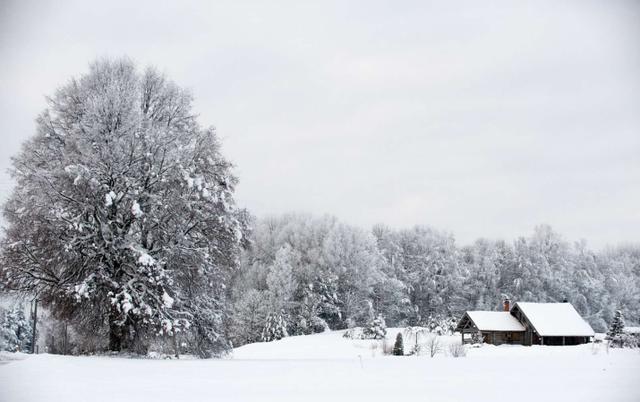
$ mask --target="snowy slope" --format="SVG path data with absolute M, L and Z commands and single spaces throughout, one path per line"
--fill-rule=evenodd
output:
M 22 402 L 41 401 L 90 402 L 115 401 L 157 402 L 198 401 L 306 401 L 330 402 L 348 400 L 374 402 L 405 400 L 462 401 L 485 402 L 515 399 L 519 402 L 560 401 L 567 402 L 609 401 L 634 402 L 640 401 L 640 392 L 637 386 L 637 374 L 640 367 L 640 353 L 636 350 L 606 350 L 602 347 L 594 353 L 591 345 L 563 347 L 539 346 L 488 346 L 470 350 L 466 358 L 454 358 L 441 354 L 437 358 L 380 356 L 364 353 L 376 341 L 354 341 L 342 338 L 342 331 L 316 335 L 290 338 L 281 341 L 243 346 L 235 351 L 233 358 L 218 360 L 160 360 L 99 357 L 70 357 L 47 355 L 30 356 L 23 360 L 0 364 L 0 401 Z
M 346 331 L 329 331 L 320 334 L 305 336 L 291 336 L 278 341 L 263 343 L 256 343 L 247 345 L 234 349 L 232 357 L 236 359 L 345 359 L 377 357 L 382 355 L 382 341 L 345 339 L 342 335 Z M 400 328 L 388 328 L 387 333 L 387 342 L 392 343 L 397 333 L 403 330 Z

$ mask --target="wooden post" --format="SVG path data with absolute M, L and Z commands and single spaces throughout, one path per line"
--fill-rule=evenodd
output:
M 563 335 L 562 340 L 562 345 L 565 346 L 565 338 Z

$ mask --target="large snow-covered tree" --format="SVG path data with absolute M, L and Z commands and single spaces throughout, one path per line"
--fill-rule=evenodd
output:
M 140 74 L 129 60 L 102 60 L 92 64 L 87 75 L 72 80 L 48 99 L 49 107 L 37 118 L 37 134 L 24 144 L 22 150 L 13 160 L 12 176 L 18 185 L 4 207 L 4 215 L 8 224 L 2 250 L 1 280 L 9 290 L 33 293 L 58 316 L 73 320 L 76 325 L 104 330 L 111 350 L 143 348 L 145 335 L 172 335 L 185 330 L 203 356 L 226 346 L 223 329 L 225 289 L 231 271 L 236 265 L 245 226 L 232 198 L 236 181 L 229 161 L 222 156 L 215 129 L 200 127 L 192 108 L 192 96 L 151 68 Z

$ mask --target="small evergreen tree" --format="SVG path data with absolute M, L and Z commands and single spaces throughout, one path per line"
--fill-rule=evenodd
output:
M 607 332 L 606 339 L 610 341 L 611 346 L 616 347 L 622 347 L 622 340 L 623 332 L 625 324 L 624 322 L 624 318 L 620 310 L 616 310 L 613 320 Z
M 386 324 L 384 318 L 380 315 L 379 315 L 370 322 L 368 326 L 364 331 L 366 338 L 371 339 L 383 339 L 386 334 Z
M 399 356 L 403 356 L 404 354 L 403 342 L 403 338 L 401 333 L 398 333 L 396 337 L 396 338 L 393 350 L 393 355 Z
M 26 352 L 30 350 L 32 330 L 31 324 L 25 315 L 23 306 L 17 305 L 12 308 L 0 313 L 0 350 L 15 352 L 17 351 Z

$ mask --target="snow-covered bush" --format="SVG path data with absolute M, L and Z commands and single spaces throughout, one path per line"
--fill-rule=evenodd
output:
M 614 348 L 635 348 L 640 347 L 638 340 L 638 338 L 630 334 L 624 333 L 618 334 L 613 336 L 609 338 L 609 345 Z
M 360 340 L 362 339 L 366 339 L 366 337 L 364 333 L 364 329 L 361 327 L 353 327 L 355 328 L 350 328 L 345 331 L 343 335 L 344 338 L 351 339 L 356 339 Z
M 455 357 L 465 357 L 466 355 L 466 351 L 465 346 L 461 343 L 457 342 L 453 342 L 448 345 L 448 349 L 450 356 Z
M 427 328 L 423 327 L 406 327 L 403 332 L 403 340 L 405 344 L 406 348 L 409 352 L 409 354 L 414 354 L 416 346 L 428 336 L 429 332 Z
M 386 324 L 384 319 L 380 314 L 375 318 L 369 324 L 364 330 L 364 335 L 366 339 L 384 339 L 386 335 L 387 330 L 386 329 Z
M 457 320 L 455 317 L 439 315 L 429 316 L 427 320 L 426 327 L 428 330 L 430 332 L 440 336 L 449 335 L 453 334 L 457 325 Z
M 427 339 L 427 340 L 424 345 L 424 347 L 429 354 L 430 357 L 434 357 L 436 354 L 441 352 L 442 350 L 442 343 L 439 337 L 439 336 L 431 334 Z

